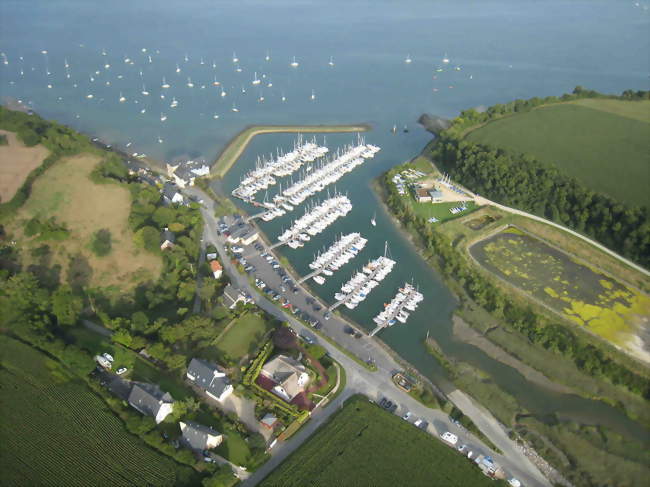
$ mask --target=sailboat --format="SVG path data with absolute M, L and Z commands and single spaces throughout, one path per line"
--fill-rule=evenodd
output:
M 271 58 L 270 57 L 269 51 L 267 50 L 265 58 L 265 61 L 270 61 Z
M 163 80 L 162 80 L 163 82 L 162 87 L 163 89 L 167 89 L 171 87 L 170 86 L 166 81 L 165 77 L 163 75 Z
M 191 88 L 195 87 L 194 86 L 193 82 L 192 82 L 190 77 L 186 78 L 188 79 L 187 86 Z
M 167 120 L 167 116 L 165 114 L 161 112 L 161 114 L 160 121 L 163 122 Z
M 189 55 L 185 54 L 184 59 L 185 62 L 188 62 L 189 60 L 188 56 Z
M 176 73 L 180 73 L 181 71 L 181 70 L 178 64 L 176 64 Z
M 283 94 L 282 93 L 281 100 L 283 102 L 287 101 L 286 100 L 286 96 Z
M 126 99 L 120 91 L 119 103 L 123 103 L 127 100 Z
M 213 116 L 213 119 L 218 119 L 219 117 L 219 115 L 215 113 Z
M 328 63 L 328 65 L 333 67 L 335 64 L 333 60 L 333 58 L 331 55 Z
M 253 85 L 259 85 L 261 82 L 261 80 L 257 78 L 257 74 L 255 71 L 254 76 L 254 80 L 252 82 Z
M 294 55 L 292 61 L 290 64 L 291 67 L 296 68 L 300 65 L 299 64 L 296 60 L 296 58 Z
M 215 86 L 219 86 L 220 84 L 220 83 L 217 79 L 215 74 L 213 84 Z
M 200 59 L 200 65 L 204 65 L 204 63 L 205 65 L 204 60 L 202 56 Z
M 410 56 L 410 54 L 407 54 L 407 57 L 406 57 L 404 62 L 407 64 L 409 64 L 413 61 L 412 60 Z
M 371 219 L 371 222 L 372 226 L 376 226 L 376 211 Z
M 231 111 L 232 109 L 232 112 L 239 112 L 239 110 L 235 105 L 234 101 L 233 103 Z
M 442 60 L 442 61 L 444 64 L 448 64 L 450 61 L 449 57 L 448 59 L 446 52 Z
M 221 93 L 221 97 L 225 97 L 227 94 L 225 90 L 224 90 L 222 86 Z
M 312 94 L 311 92 L 310 100 L 314 101 L 316 99 L 315 90 L 312 89 Z
M 239 58 L 237 57 L 235 52 L 233 52 L 232 62 L 234 63 L 238 63 L 239 62 Z
M 149 95 L 149 93 L 146 89 L 145 85 L 143 83 L 142 91 L 142 95 L 147 96 Z
M 170 108 L 176 108 L 178 106 L 178 102 L 175 98 L 174 96 L 170 105 Z
M 158 139 L 158 143 L 163 143 L 163 140 L 160 136 L 159 134 L 157 141 Z

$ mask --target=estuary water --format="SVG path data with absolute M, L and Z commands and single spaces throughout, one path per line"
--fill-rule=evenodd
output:
M 366 327 L 404 281 L 415 280 L 426 300 L 406 323 L 381 332 L 382 339 L 434 381 L 442 372 L 421 344 L 428 331 L 447 352 L 481 368 L 533 413 L 555 412 L 580 421 L 605 425 L 639 438 L 646 433 L 618 411 L 602 403 L 542 389 L 474 347 L 453 340 L 450 317 L 457 304 L 436 273 L 428 267 L 382 211 L 369 183 L 385 170 L 418 154 L 431 137 L 415 123 L 423 112 L 451 118 L 464 109 L 535 96 L 560 95 L 579 85 L 605 92 L 620 92 L 626 89 L 648 89 L 650 13 L 647 2 L 610 0 L 560 1 L 504 0 L 320 1 L 173 1 L 4 0 L 0 5 L 0 95 L 20 100 L 42 114 L 113 144 L 167 162 L 191 158 L 211 161 L 232 136 L 249 124 L 313 124 L 370 122 L 374 129 L 365 135 L 367 141 L 383 148 L 377 156 L 340 180 L 336 187 L 352 199 L 354 210 L 300 250 L 280 249 L 300 273 L 306 274 L 313 253 L 332 242 L 336 233 L 359 231 L 370 240 L 364 252 L 316 290 L 327 302 L 355 268 L 383 252 L 385 240 L 398 266 L 349 317 Z M 288 135 L 257 136 L 221 184 L 229 192 L 260 155 L 274 153 L 277 147 L 288 149 L 295 137 Z M 262 226 L 273 240 L 300 210 Z M 328 134 L 327 145 L 332 149 L 354 140 L 352 134 Z M 368 222 L 377 211 L 377 227 Z M 390 130 L 395 124 L 400 129 L 394 136 Z

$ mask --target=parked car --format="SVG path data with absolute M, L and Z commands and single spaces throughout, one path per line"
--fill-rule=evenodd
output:
M 467 445 L 466 444 L 462 444 L 462 445 L 458 447 L 458 451 L 462 453 L 467 449 Z
M 118 375 L 121 375 L 127 372 L 128 368 L 124 367 L 120 367 L 116 372 Z
M 314 340 L 310 337 L 304 334 L 300 334 L 299 336 L 307 343 L 311 345 L 314 344 Z
M 313 309 L 317 312 L 323 309 L 322 308 L 320 305 L 316 304 L 314 304 Z
M 297 287 L 293 287 L 292 291 L 294 294 L 298 293 L 299 289 Z
M 402 417 L 403 420 L 408 421 L 408 420 L 411 416 L 411 412 L 410 411 L 406 411 L 406 412 Z
M 324 319 L 327 320 L 329 320 L 331 318 L 331 314 L 330 312 L 326 312 L 324 315 Z
M 112 363 L 114 360 L 113 356 L 108 353 L 103 353 L 102 356 L 107 360 Z

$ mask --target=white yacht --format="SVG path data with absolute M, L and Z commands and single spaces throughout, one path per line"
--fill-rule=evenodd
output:
M 254 80 L 252 81 L 252 85 L 258 85 L 262 82 L 261 81 L 257 76 L 257 74 L 255 71 L 254 76 Z
M 180 73 L 181 71 L 179 64 L 177 62 L 176 67 L 176 73 Z
M 332 56 L 331 55 L 328 63 L 329 66 L 333 67 L 335 64 Z
M 233 52 L 232 62 L 234 63 L 238 63 L 239 62 L 239 58 L 237 56 L 235 52 Z
M 316 98 L 315 91 L 316 90 L 312 89 L 311 96 L 310 95 L 310 100 L 314 101 Z
M 372 226 L 376 226 L 376 212 L 371 219 L 371 222 Z
M 449 57 L 448 59 L 446 52 L 442 60 L 442 61 L 444 64 L 448 64 L 450 61 Z
M 163 113 L 161 111 L 160 121 L 163 122 L 167 120 L 167 116 Z
M 413 63 L 412 62 L 412 60 L 409 53 L 406 58 L 404 62 L 407 64 Z
M 176 108 L 178 106 L 178 102 L 175 98 L 174 96 L 170 105 L 170 108 Z
M 171 87 L 170 86 L 166 81 L 165 77 L 163 75 L 162 83 L 162 87 L 163 89 L 167 89 Z
M 119 101 L 120 103 L 124 103 L 126 100 L 126 99 L 120 91 Z
M 293 56 L 292 61 L 290 64 L 291 67 L 296 68 L 300 65 L 299 64 L 297 61 L 295 56 Z
M 188 79 L 187 85 L 189 88 L 193 88 L 194 86 L 193 82 L 192 82 L 190 77 L 186 78 Z
M 148 97 L 149 93 L 146 89 L 145 85 L 143 83 L 141 94 Z

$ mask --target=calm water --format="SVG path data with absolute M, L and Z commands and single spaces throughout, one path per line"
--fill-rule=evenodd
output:
M 437 275 L 426 266 L 378 207 L 369 182 L 386 169 L 416 155 L 431 137 L 414 123 L 423 111 L 453 118 L 461 109 L 534 96 L 559 95 L 580 85 L 611 93 L 629 89 L 648 89 L 649 2 L 589 1 L 348 1 L 235 1 L 114 1 L 109 4 L 84 0 L 4 0 L 0 5 L 0 49 L 7 57 L 0 60 L 0 95 L 23 100 L 40 113 L 112 142 L 166 161 L 191 157 L 212 160 L 229 138 L 248 124 L 372 122 L 374 130 L 365 137 L 383 148 L 379 155 L 339 181 L 337 189 L 348 192 L 355 209 L 303 249 L 283 251 L 299 271 L 305 273 L 314 252 L 332 241 L 333 232 L 360 231 L 371 240 L 363 253 L 317 290 L 325 300 L 331 300 L 335 289 L 362 263 L 382 252 L 386 240 L 398 266 L 349 317 L 366 326 L 403 281 L 415 279 L 426 297 L 426 303 L 404 324 L 382 332 L 382 339 L 434 380 L 441 372 L 421 344 L 428 330 L 448 352 L 484 369 L 532 411 L 560 413 L 635 433 L 635 425 L 602 403 L 551 393 L 527 382 L 517 372 L 494 361 L 475 348 L 452 340 L 450 317 L 456 303 Z M 223 183 L 230 190 L 258 154 L 291 145 L 292 136 L 279 135 L 258 137 Z M 262 226 L 273 239 L 290 220 L 286 217 Z M 327 135 L 330 148 L 351 141 L 350 135 Z M 393 124 L 410 127 L 410 133 L 389 134 Z M 368 220 L 377 211 L 377 227 L 371 227 Z M 252 86 L 255 71 L 262 83 Z M 301 66 L 289 67 L 294 55 Z M 178 101 L 178 108 L 169 108 L 173 97 Z M 170 88 L 161 88 L 163 75 Z M 331 55 L 336 65 L 327 65 Z M 414 62 L 403 62 L 408 54 Z M 233 51 L 240 62 L 233 63 Z

